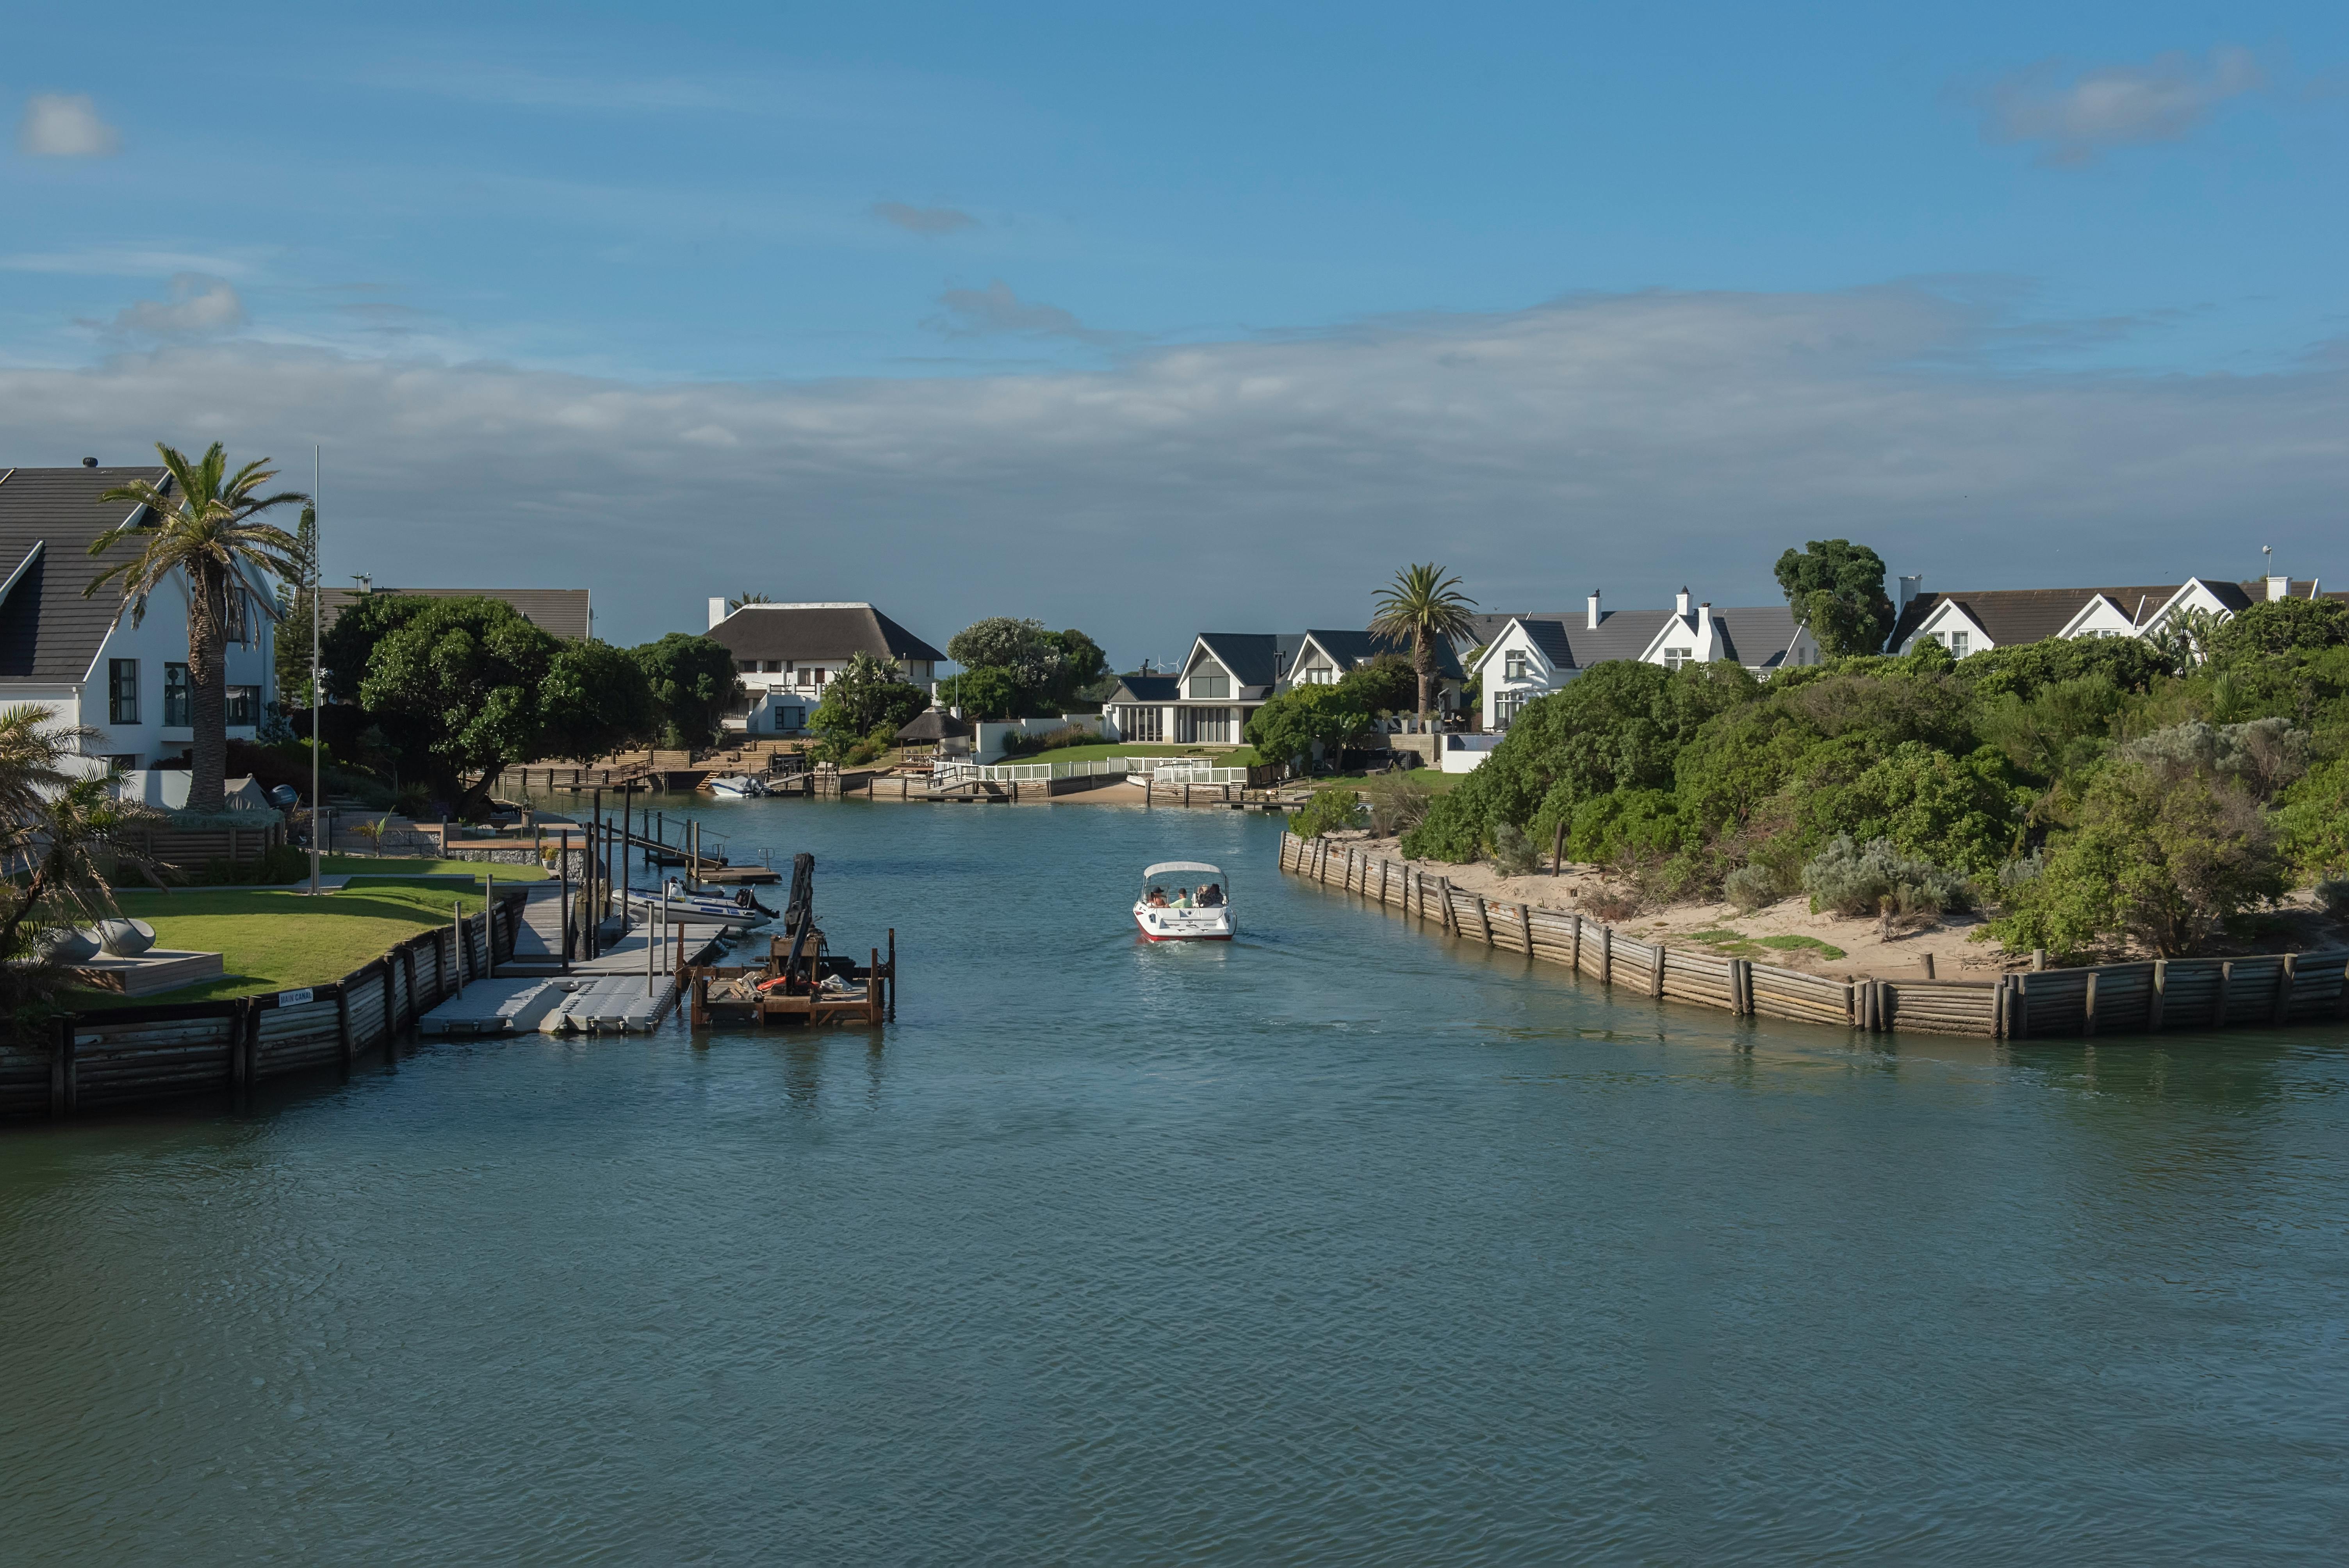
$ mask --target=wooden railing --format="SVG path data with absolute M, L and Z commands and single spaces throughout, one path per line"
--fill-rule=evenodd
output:
M 1623 984 L 1653 997 L 1695 1003 L 1745 1016 L 1765 1016 L 1882 1032 L 1901 1029 L 2014 1038 L 2212 1029 L 2349 1019 L 2349 950 L 2223 959 L 2183 959 L 2009 974 L 1989 980 L 1837 979 L 1744 960 L 1674 949 L 1629 937 L 1592 917 L 1484 896 L 1454 887 L 1443 877 L 1325 837 L 1309 840 L 1282 833 L 1279 869 L 1355 893 L 1487 945 L 1567 965 L 1609 986 Z

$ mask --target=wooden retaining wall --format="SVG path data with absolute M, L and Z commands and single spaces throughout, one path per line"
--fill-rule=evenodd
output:
M 487 945 L 494 939 L 499 958 L 511 955 L 526 894 L 518 891 L 500 898 L 492 921 L 475 915 L 411 938 L 331 985 L 220 1001 L 138 1005 L 84 1011 L 57 1018 L 51 1039 L 27 1042 L 0 1039 L 0 1119 L 57 1118 L 225 1089 L 241 1090 L 267 1078 L 332 1066 L 347 1072 L 358 1054 L 381 1045 L 388 1056 L 420 1016 L 458 990 L 460 939 L 464 978 L 479 978 L 487 972 Z
M 1489 946 L 1568 966 L 1606 985 L 1733 1012 L 1879 1032 L 1908 1030 L 2019 1038 L 2272 1026 L 2297 1023 L 2349 1020 L 2349 950 L 2239 958 L 2159 961 L 2004 975 L 1995 980 L 1840 979 L 1640 941 L 1590 917 L 1485 897 L 1453 886 L 1445 878 L 1328 838 L 1306 840 L 1283 832 L 1279 852 L 1280 870 L 1352 892 Z

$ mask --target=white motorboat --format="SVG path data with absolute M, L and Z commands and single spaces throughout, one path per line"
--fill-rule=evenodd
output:
M 681 881 L 673 878 L 662 890 L 627 889 L 624 899 L 632 912 L 647 916 L 662 910 L 667 919 L 678 922 L 720 924 L 740 931 L 767 925 L 778 916 L 760 903 L 747 887 L 731 895 L 688 892 Z
M 713 794 L 720 798 L 734 799 L 764 798 L 771 792 L 761 779 L 749 776 L 709 777 L 704 786 Z
M 1144 870 L 1143 892 L 1133 906 L 1133 915 L 1143 935 L 1152 942 L 1179 940 L 1230 940 L 1236 929 L 1226 879 L 1219 868 L 1205 862 L 1172 861 L 1154 864 Z M 1176 877 L 1198 879 L 1195 885 L 1168 885 Z

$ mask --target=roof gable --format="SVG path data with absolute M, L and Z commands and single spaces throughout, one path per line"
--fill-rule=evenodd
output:
M 1196 634 L 1192 653 L 1184 665 L 1186 673 L 1195 665 L 1201 649 L 1206 651 L 1232 677 L 1237 686 L 1269 688 L 1279 679 L 1278 658 L 1278 639 L 1272 634 L 1201 633 Z
M 138 514 L 120 504 L 98 500 L 105 490 L 139 480 L 168 483 L 168 472 L 144 466 L 56 469 L 18 468 L 0 471 L 0 558 L 13 585 L 0 603 L 0 678 L 74 683 L 83 681 L 104 646 L 122 602 L 110 586 L 87 597 L 82 591 L 106 568 L 135 556 L 135 546 L 125 541 L 102 558 L 91 559 L 88 547 L 106 532 Z

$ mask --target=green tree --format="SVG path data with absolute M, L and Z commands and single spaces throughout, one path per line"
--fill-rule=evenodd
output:
M 375 643 L 360 687 L 360 699 L 372 715 L 397 717 L 419 738 L 436 786 L 456 803 L 453 811 L 461 820 L 474 814 L 498 772 L 507 764 L 537 756 L 544 727 L 543 688 L 562 644 L 502 602 L 484 598 L 421 601 L 398 627 Z
M 904 679 L 897 666 L 867 653 L 857 653 L 829 684 L 823 699 L 810 720 L 811 728 L 842 748 L 885 731 L 894 739 L 895 732 L 929 706 L 928 695 Z
M 299 582 L 302 571 L 298 539 L 258 519 L 264 511 L 307 499 L 295 492 L 258 493 L 276 474 L 263 459 L 229 474 L 223 446 L 216 441 L 194 462 L 166 444 L 157 446 L 168 475 L 161 482 L 143 480 L 106 490 L 100 500 L 138 508 L 125 522 L 102 533 L 88 548 L 92 557 L 103 557 L 125 542 L 136 544 L 136 552 L 100 572 L 83 591 L 88 598 L 109 583 L 117 583 L 120 597 L 112 624 L 129 615 L 134 626 L 143 621 L 150 597 L 168 583 L 185 583 L 192 748 L 188 810 L 211 813 L 222 810 L 225 758 L 225 647 L 230 628 L 249 615 L 260 614 L 247 573 L 256 571 Z
M 543 733 L 535 754 L 585 763 L 652 740 L 662 720 L 643 666 L 629 651 L 597 640 L 562 644 L 553 655 L 542 688 Z
M 2184 775 L 2124 757 L 2100 770 L 2083 800 L 2080 826 L 2054 843 L 2041 875 L 2019 885 L 1993 929 L 2010 951 L 2044 947 L 2066 955 L 2084 954 L 2123 938 L 2135 939 L 2163 957 L 2185 956 L 2201 949 L 2247 910 L 2282 892 L 2285 884 L 2272 841 L 2255 805 L 2244 793 L 2201 769 Z
M 981 619 L 955 634 L 948 642 L 948 657 L 968 669 L 992 667 L 1008 669 L 1020 686 L 1031 690 L 1045 690 L 1058 673 L 1060 650 L 1040 621 L 997 616 Z
M 51 929 L 81 925 L 117 913 L 107 870 L 109 861 L 152 872 L 150 864 L 115 841 L 124 827 L 149 814 L 114 801 L 109 781 L 73 766 L 84 745 L 100 738 L 95 730 L 58 725 L 55 708 L 27 705 L 0 709 L 0 861 L 16 873 L 0 880 L 0 1016 L 19 1031 L 37 1020 L 35 1006 L 57 992 L 66 978 L 47 956 Z
M 1429 717 L 1440 661 L 1440 639 L 1459 640 L 1474 634 L 1468 613 L 1475 602 L 1457 592 L 1459 580 L 1433 563 L 1415 564 L 1397 573 L 1392 583 L 1374 593 L 1375 613 L 1369 630 L 1384 640 L 1409 646 L 1417 686 L 1417 717 L 1423 726 Z
M 1088 700 L 1087 693 L 1098 684 L 1108 669 L 1107 653 L 1084 632 L 1073 628 L 1044 634 L 1056 657 L 1057 665 L 1050 692 L 1050 706 L 1060 711 L 1071 711 Z
M 630 651 L 647 677 L 666 745 L 690 749 L 705 748 L 715 739 L 724 712 L 748 700 L 732 653 L 722 645 L 699 634 L 673 633 Z
M 1341 676 L 1337 685 L 1374 716 L 1381 717 L 1413 710 L 1417 693 L 1417 676 L 1409 657 L 1400 653 L 1387 652 L 1377 655 Z
M 2141 637 L 2049 638 L 1981 651 L 1953 665 L 1957 677 L 1981 698 L 1996 698 L 2010 695 L 2029 702 L 2044 687 L 2070 681 L 2093 680 L 2123 694 L 2144 694 L 2160 678 L 2178 673 L 2173 659 L 2159 646 Z M 1939 647 L 1938 644 L 1923 643 L 1920 647 Z
M 2349 604 L 2338 600 L 2289 598 L 2253 603 L 2214 629 L 2209 637 L 2209 654 L 2220 662 L 2232 662 L 2254 655 L 2278 655 L 2299 652 L 2313 652 L 2349 645 Z
M 959 707 L 967 719 L 1001 721 L 1021 717 L 1023 692 L 1012 669 L 1002 665 L 984 665 L 950 676 L 939 683 L 941 707 Z
M 1287 828 L 1299 838 L 1313 839 L 1330 831 L 1353 829 L 1363 825 L 1364 811 L 1360 797 L 1351 787 L 1333 784 L 1317 789 L 1302 810 L 1288 818 Z
M 1372 716 L 1357 691 L 1340 685 L 1299 686 L 1270 699 L 1250 715 L 1243 737 L 1264 760 L 1292 766 L 1310 758 L 1317 745 L 1331 754 L 1369 727 Z
M 1884 589 L 1886 565 L 1872 549 L 1842 540 L 1810 541 L 1804 551 L 1786 550 L 1776 563 L 1775 575 L 1797 619 L 1806 623 L 1825 654 L 1831 657 L 1876 654 L 1881 650 L 1893 627 L 1896 614 Z

